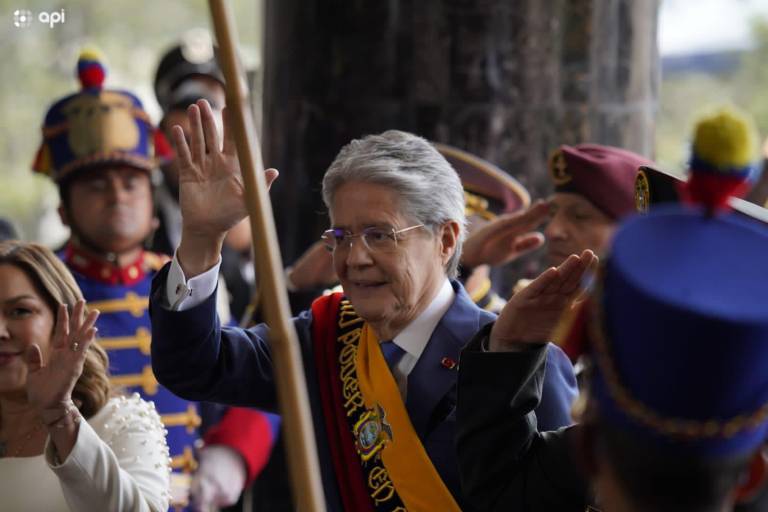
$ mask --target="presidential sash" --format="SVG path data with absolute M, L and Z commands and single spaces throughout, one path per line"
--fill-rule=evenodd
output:
M 386 512 L 461 511 L 437 472 L 413 427 L 395 381 L 380 350 L 379 342 L 372 330 L 355 312 L 351 304 L 338 293 L 317 299 L 312 307 L 314 346 L 327 435 L 342 499 L 346 510 Z

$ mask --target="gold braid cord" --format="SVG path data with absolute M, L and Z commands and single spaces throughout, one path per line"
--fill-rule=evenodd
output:
M 595 351 L 595 355 L 611 397 L 625 414 L 637 422 L 667 437 L 690 439 L 730 438 L 743 431 L 756 429 L 768 419 L 768 402 L 751 414 L 741 414 L 728 420 L 712 419 L 704 421 L 664 416 L 634 397 L 629 389 L 623 384 L 613 358 L 610 341 L 605 330 L 603 303 L 603 285 L 605 266 L 601 266 L 594 295 L 595 299 L 592 308 L 589 329 Z

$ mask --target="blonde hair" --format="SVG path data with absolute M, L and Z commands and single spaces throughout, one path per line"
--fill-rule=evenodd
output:
M 55 317 L 60 304 L 65 304 L 70 314 L 76 302 L 84 297 L 74 278 L 62 261 L 50 250 L 43 246 L 36 244 L 12 240 L 0 242 L 0 264 L 12 265 L 21 270 L 30 278 L 36 289 L 48 306 Z M 87 352 L 82 373 L 75 385 L 72 398 L 78 405 L 82 415 L 86 418 L 90 418 L 106 404 L 112 391 L 109 379 L 107 355 L 103 348 L 96 343 L 91 343 Z

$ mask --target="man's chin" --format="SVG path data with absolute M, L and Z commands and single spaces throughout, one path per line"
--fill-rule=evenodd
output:
M 99 249 L 100 252 L 107 253 L 121 254 L 142 247 L 147 237 L 139 238 L 135 236 L 111 236 L 95 240 L 92 245 Z
M 364 307 L 355 308 L 356 313 L 366 322 L 373 325 L 377 325 L 383 321 L 386 317 L 381 309 L 377 308 L 368 308 Z
M 358 315 L 359 315 L 367 321 L 375 321 L 382 317 L 382 315 L 387 308 L 387 301 L 380 298 L 376 298 L 364 295 L 358 296 L 351 294 L 348 296 Z

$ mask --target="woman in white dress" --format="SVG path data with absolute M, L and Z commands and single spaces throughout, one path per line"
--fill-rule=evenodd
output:
M 87 311 L 80 290 L 68 270 L 50 250 L 34 244 L 10 241 L 0 243 L 0 497 L 0 509 L 11 511 L 165 511 L 168 507 L 169 461 L 164 429 L 152 404 L 135 397 L 116 397 L 108 381 L 108 360 L 105 352 L 95 343 L 97 311 Z

